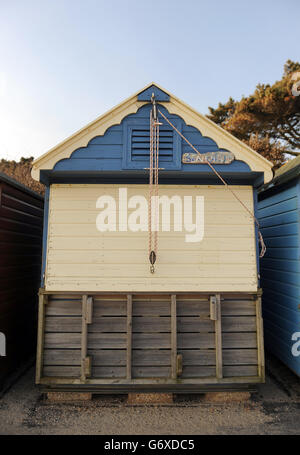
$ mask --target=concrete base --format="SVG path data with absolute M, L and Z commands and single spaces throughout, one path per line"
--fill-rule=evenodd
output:
M 139 405 L 166 404 L 172 404 L 173 402 L 173 394 L 171 393 L 129 393 L 127 403 L 133 405 Z
M 60 403 L 67 402 L 77 402 L 88 401 L 92 399 L 92 394 L 87 392 L 47 392 L 47 401 L 52 402 L 57 402 L 55 403 L 62 402 Z
M 247 401 L 250 399 L 251 395 L 249 392 L 245 391 L 241 392 L 209 392 L 204 395 L 203 400 L 204 402 L 211 403 L 224 403 L 243 402 Z

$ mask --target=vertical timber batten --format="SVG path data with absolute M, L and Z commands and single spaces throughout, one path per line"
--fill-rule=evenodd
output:
M 130 380 L 132 376 L 132 295 L 127 295 L 127 339 L 126 366 L 126 378 Z
M 176 305 L 176 295 L 171 295 L 171 377 L 174 379 L 178 378 L 177 377 L 177 326 Z
M 39 384 L 42 377 L 43 361 L 44 347 L 44 343 L 45 311 L 45 306 L 48 301 L 48 296 L 41 293 L 39 293 L 39 298 L 38 321 L 38 326 L 37 349 L 36 372 L 36 383 Z
M 264 352 L 263 333 L 263 329 L 262 306 L 262 301 L 261 296 L 258 296 L 256 302 L 256 314 L 257 334 L 257 338 L 258 360 L 258 375 L 261 379 L 262 382 L 266 381 L 265 380 L 265 357 Z
M 82 319 L 81 342 L 81 380 L 83 383 L 86 382 L 86 378 L 91 375 L 91 358 L 87 356 L 88 348 L 88 324 L 92 324 L 92 297 L 88 297 L 86 294 L 82 296 Z
M 221 307 L 221 297 L 219 293 L 214 296 L 210 297 L 210 315 L 211 319 L 215 321 L 215 337 L 216 359 L 216 377 L 219 379 L 223 378 L 223 367 L 222 344 L 222 330 Z

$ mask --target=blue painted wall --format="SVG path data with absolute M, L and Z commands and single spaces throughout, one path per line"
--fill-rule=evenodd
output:
M 258 204 L 258 215 L 262 232 L 267 248 L 266 256 L 261 260 L 261 283 L 263 290 L 263 311 L 265 335 L 265 344 L 267 348 L 293 370 L 300 377 L 300 356 L 296 357 L 292 353 L 292 346 L 296 343 L 292 339 L 293 334 L 300 331 L 300 210 L 300 180 L 297 179 L 289 183 L 265 192 L 260 195 L 260 200 Z
M 146 104 L 135 113 L 124 118 L 121 124 L 110 127 L 103 136 L 98 136 L 92 139 L 87 146 L 74 151 L 70 158 L 59 161 L 55 166 L 54 171 L 71 172 L 77 171 L 81 172 L 141 170 L 149 166 L 149 119 L 151 104 Z M 166 170 L 197 173 L 213 173 L 208 165 L 181 164 L 182 153 L 193 152 L 190 146 L 183 141 L 180 136 L 161 118 L 163 124 L 160 128 L 161 132 L 160 139 L 160 158 L 159 165 Z M 186 125 L 183 119 L 176 115 L 170 115 L 165 107 L 159 105 L 159 108 L 197 149 L 202 153 L 221 150 L 212 139 L 202 136 L 201 132 L 195 128 Z M 217 171 L 231 174 L 252 172 L 245 162 L 237 160 L 228 165 L 214 165 Z M 140 147 L 133 149 L 132 133 Z M 141 135 L 140 139 L 136 137 L 139 131 Z M 143 144 L 142 134 L 145 134 L 145 139 Z

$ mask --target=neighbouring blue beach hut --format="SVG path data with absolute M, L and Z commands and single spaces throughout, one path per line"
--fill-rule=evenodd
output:
M 263 290 L 263 311 L 265 338 L 265 346 L 300 377 L 300 253 L 300 155 L 283 166 L 276 172 L 273 180 L 262 189 L 259 194 L 258 212 L 261 229 L 267 249 L 266 255 L 261 261 L 261 283 Z

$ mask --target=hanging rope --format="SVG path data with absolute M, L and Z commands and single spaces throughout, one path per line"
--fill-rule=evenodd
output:
M 157 116 L 157 109 L 153 93 L 151 98 L 152 108 L 150 112 L 150 158 L 149 181 L 149 192 L 148 215 L 149 248 L 150 273 L 154 273 L 155 271 L 154 265 L 157 259 L 158 241 L 158 227 L 159 215 L 158 192 L 158 182 L 159 160 L 159 124 Z M 154 227 L 154 234 L 152 231 Z
M 264 256 L 266 252 L 266 247 L 264 242 L 263 237 L 260 231 L 260 226 L 258 221 L 255 216 L 241 200 L 237 195 L 229 186 L 223 178 L 208 160 L 204 161 L 204 163 L 209 165 L 209 166 L 215 174 L 222 182 L 225 186 L 233 195 L 237 200 L 245 209 L 250 215 L 254 220 L 258 228 L 258 235 L 259 241 L 261 245 L 260 258 Z M 202 157 L 201 153 L 188 141 L 185 137 L 169 120 L 158 108 L 158 112 L 164 119 L 181 137 L 198 155 Z

